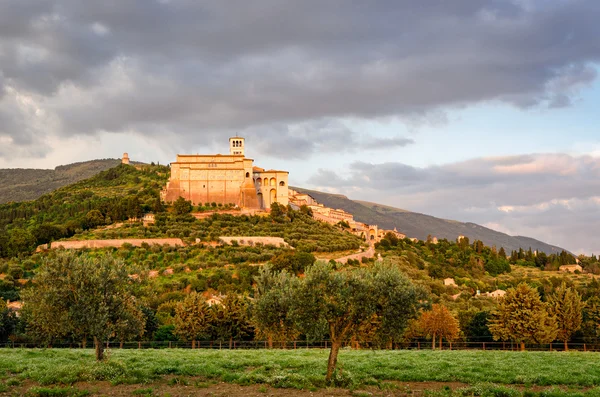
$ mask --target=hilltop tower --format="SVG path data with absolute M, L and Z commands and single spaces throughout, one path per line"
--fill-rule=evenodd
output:
M 130 161 L 128 153 L 124 153 L 122 159 L 122 164 L 129 165 L 130 163 Z
M 245 139 L 241 137 L 232 137 L 229 139 L 230 149 L 230 155 L 236 155 L 245 156 Z

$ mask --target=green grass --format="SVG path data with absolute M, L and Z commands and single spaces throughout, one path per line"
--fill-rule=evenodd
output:
M 68 385 L 80 381 L 109 381 L 113 383 L 144 384 L 170 374 L 179 382 L 185 382 L 184 377 L 195 377 L 245 385 L 257 384 L 288 388 L 307 389 L 323 387 L 328 352 L 320 350 L 297 350 L 293 351 L 269 350 L 250 351 L 170 350 L 111 350 L 109 362 L 95 363 L 92 350 L 48 350 L 2 349 L 0 353 L 0 373 L 12 378 L 35 381 L 41 385 Z M 340 355 L 340 371 L 335 382 L 341 387 L 380 386 L 387 381 L 415 381 L 464 382 L 472 385 L 487 382 L 503 385 L 523 385 L 591 387 L 600 385 L 600 356 L 593 353 L 571 352 L 524 352 L 456 351 L 361 351 L 343 350 Z

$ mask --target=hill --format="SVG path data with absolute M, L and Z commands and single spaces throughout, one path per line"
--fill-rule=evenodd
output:
M 34 200 L 61 187 L 69 185 L 91 177 L 110 168 L 114 167 L 120 163 L 120 160 L 112 159 L 101 159 L 60 166 L 53 169 L 0 169 L 0 203 L 15 202 Z
M 299 188 L 293 188 L 311 195 L 320 202 L 329 207 L 342 209 L 353 214 L 356 220 L 366 223 L 379 225 L 381 228 L 390 229 L 396 228 L 408 236 L 425 240 L 428 235 L 454 240 L 460 235 L 466 236 L 471 240 L 481 240 L 487 245 L 505 248 L 508 252 L 522 248 L 535 250 L 549 254 L 560 253 L 563 249 L 529 237 L 507 235 L 474 223 L 453 221 L 370 202 L 350 200 L 346 196 L 331 194 Z M 0 203 L 17 202 L 34 200 L 57 189 L 88 179 L 119 164 L 121 160 L 113 159 L 102 159 L 60 166 L 53 170 L 31 169 L 0 169 Z
M 415 237 L 421 240 L 426 240 L 429 234 L 440 239 L 456 240 L 459 235 L 467 236 L 471 241 L 478 240 L 489 246 L 504 247 L 507 252 L 522 248 L 526 250 L 530 248 L 547 254 L 560 253 L 563 249 L 529 237 L 517 236 L 511 236 L 482 226 L 474 223 L 449 220 L 438 218 L 432 216 L 369 202 L 352 200 L 343 195 L 326 193 L 294 187 L 293 189 L 310 195 L 318 201 L 328 207 L 344 210 L 352 214 L 357 221 L 369 224 L 375 224 L 384 229 L 396 229 L 410 237 Z

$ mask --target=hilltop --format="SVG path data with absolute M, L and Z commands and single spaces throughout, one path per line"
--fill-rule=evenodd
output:
M 49 193 L 64 186 L 72 184 L 91 177 L 101 172 L 114 167 L 122 161 L 114 159 L 101 159 L 59 166 L 54 169 L 0 169 L 0 203 L 15 202 L 34 200 L 45 194 Z
M 384 229 L 397 229 L 408 236 L 424 240 L 430 235 L 451 240 L 455 240 L 460 234 L 472 240 L 480 240 L 490 246 L 504 247 L 507 252 L 522 248 L 535 250 L 549 254 L 560 253 L 563 249 L 529 237 L 508 235 L 474 223 L 449 220 L 371 202 L 352 200 L 345 196 L 294 187 L 295 190 L 309 194 L 327 207 L 342 209 L 352 214 L 357 221 L 369 224 L 375 224 Z M 0 169 L 0 203 L 34 200 L 55 190 L 92 177 L 119 164 L 121 160 L 113 159 L 104 159 L 71 164 L 57 167 L 53 170 L 33 169 Z
M 551 254 L 560 253 L 563 249 L 529 237 L 517 236 L 511 236 L 482 226 L 474 223 L 449 220 L 434 217 L 429 215 L 418 213 L 370 202 L 352 200 L 343 195 L 327 193 L 295 187 L 293 189 L 310 195 L 320 203 L 331 208 L 341 209 L 354 215 L 355 220 L 369 224 L 375 224 L 384 229 L 394 229 L 394 228 L 410 237 L 426 240 L 429 235 L 442 239 L 454 240 L 461 235 L 468 237 L 471 241 L 478 240 L 489 246 L 504 247 L 507 252 L 522 248 L 526 250 L 530 248 L 535 251 Z

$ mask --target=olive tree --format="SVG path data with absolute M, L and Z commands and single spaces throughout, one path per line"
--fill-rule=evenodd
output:
M 270 291 L 279 296 L 288 296 L 287 300 L 282 298 L 286 305 L 274 307 L 260 301 L 267 295 L 259 294 L 256 307 L 266 312 L 263 316 L 274 314 L 272 322 L 285 321 L 312 340 L 328 336 L 331 341 L 331 348 L 328 361 L 326 380 L 330 382 L 336 370 L 339 351 L 343 344 L 359 334 L 371 323 L 374 317 L 378 318 L 376 332 L 382 338 L 394 338 L 399 337 L 410 319 L 416 317 L 419 302 L 423 297 L 422 291 L 413 285 L 410 280 L 393 266 L 380 264 L 372 268 L 337 272 L 327 263 L 319 262 L 307 269 L 304 278 L 291 277 L 282 272 L 276 284 L 271 286 Z M 258 290 L 265 287 L 261 284 L 266 280 L 258 278 Z
M 108 254 L 98 258 L 80 255 L 73 252 L 63 252 L 57 254 L 55 258 L 46 259 L 41 266 L 34 280 L 33 286 L 23 292 L 24 314 L 30 331 L 40 339 L 48 343 L 57 338 L 71 336 L 84 340 L 90 338 L 94 339 L 97 360 L 104 360 L 104 343 L 124 329 L 130 334 L 140 334 L 142 330 L 142 314 L 131 291 L 131 282 L 123 262 Z

